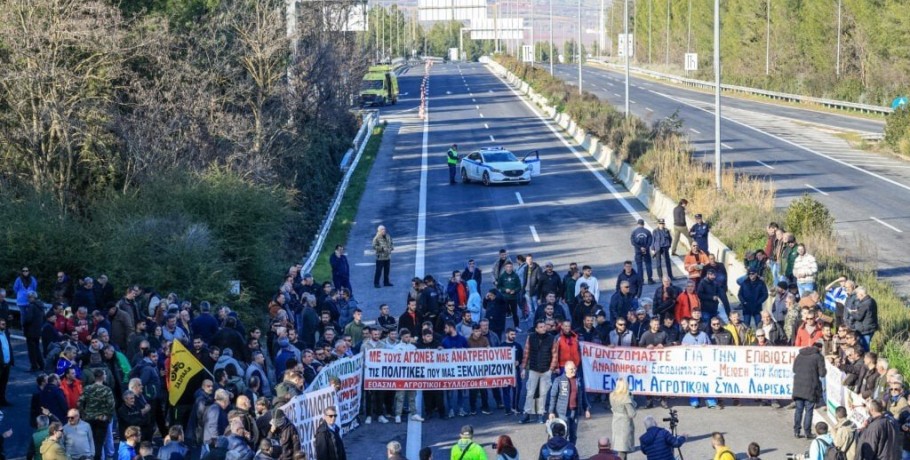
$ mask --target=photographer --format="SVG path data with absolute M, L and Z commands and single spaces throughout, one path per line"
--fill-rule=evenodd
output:
M 673 450 L 681 447 L 686 441 L 686 436 L 674 436 L 670 431 L 659 426 L 657 421 L 654 417 L 649 415 L 644 418 L 644 424 L 646 431 L 643 435 L 639 437 L 641 450 L 646 456 L 647 460 L 672 460 L 674 457 Z M 671 411 L 671 415 L 670 419 L 671 426 L 675 425 L 677 419 L 675 411 Z

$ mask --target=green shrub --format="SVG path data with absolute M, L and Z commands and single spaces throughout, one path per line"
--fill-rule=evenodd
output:
M 906 156 L 910 156 L 910 106 L 904 105 L 896 110 L 887 117 L 884 132 L 884 141 L 896 152 Z
M 834 219 L 828 210 L 824 205 L 807 194 L 800 198 L 791 202 L 786 211 L 785 218 L 785 227 L 787 231 L 796 235 L 806 235 L 812 233 L 820 233 L 826 236 L 833 236 L 833 229 Z

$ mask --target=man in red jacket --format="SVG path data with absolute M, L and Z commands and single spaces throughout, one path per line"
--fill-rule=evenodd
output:
M 553 345 L 551 368 L 554 369 L 554 376 L 561 375 L 564 371 L 565 364 L 570 361 L 574 363 L 576 368 L 581 367 L 581 360 L 578 335 L 572 329 L 572 323 L 568 320 L 564 320 L 561 324 L 561 332 L 555 339 Z

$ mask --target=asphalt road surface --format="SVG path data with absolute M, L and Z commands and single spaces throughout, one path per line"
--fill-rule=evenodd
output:
M 639 212 L 648 219 L 639 203 L 625 201 L 625 191 L 611 192 L 608 176 L 584 157 L 576 156 L 551 129 L 499 79 L 480 64 L 446 64 L 433 67 L 429 85 L 429 121 L 424 152 L 424 123 L 417 117 L 416 104 L 422 69 L 412 69 L 400 78 L 402 92 L 408 93 L 397 106 L 381 110 L 390 123 L 367 185 L 369 193 L 365 194 L 347 244 L 355 293 L 368 319 L 377 316 L 379 303 L 388 303 L 396 316 L 403 313 L 408 282 L 416 274 L 432 274 L 445 281 L 453 269 L 462 269 L 468 257 L 476 259 L 486 274 L 501 247 L 513 254 L 532 252 L 538 262 L 553 261 L 560 273 L 564 273 L 570 261 L 592 265 L 601 285 L 601 302 L 607 302 L 622 262 L 632 256 L 628 238 Z M 446 458 L 462 424 L 473 423 L 477 442 L 492 443 L 501 434 L 511 435 L 524 458 L 534 458 L 546 435 L 542 424 L 518 425 L 518 418 L 496 411 L 493 415 L 384 425 L 376 423 L 360 427 L 345 439 L 350 459 L 385 459 L 384 445 L 394 439 L 406 446 L 409 436 L 423 435 L 420 444 L 434 447 L 436 458 Z M 693 436 L 683 451 L 687 458 L 704 458 L 711 455 L 710 432 L 724 431 L 735 451 L 744 452 L 748 442 L 757 441 L 768 449 L 766 458 L 782 458 L 785 452 L 804 452 L 807 442 L 792 438 L 792 412 L 750 405 L 713 411 L 680 407 L 681 432 Z M 485 146 L 502 146 L 518 153 L 540 150 L 544 172 L 527 186 L 449 185 L 444 154 L 451 143 L 458 143 L 461 154 Z M 392 286 L 376 289 L 372 286 L 373 260 L 370 241 L 378 224 L 387 226 L 396 243 L 392 259 Z M 579 442 L 583 459 L 596 453 L 596 438 L 611 433 L 609 412 L 600 403 L 593 408 L 593 419 L 581 423 Z M 644 414 L 666 417 L 666 409 L 643 410 L 637 419 L 639 435 Z M 425 224 L 425 240 L 417 237 L 420 226 Z M 491 287 L 488 275 L 481 288 Z M 761 430 L 755 430 L 755 421 L 762 422 Z M 420 212 L 422 195 L 426 212 Z
M 854 257 L 864 258 L 879 270 L 879 275 L 893 282 L 902 293 L 910 295 L 910 266 L 903 255 L 910 250 L 910 162 L 879 154 L 851 150 L 847 142 L 832 133 L 838 131 L 881 132 L 882 122 L 804 109 L 780 106 L 749 100 L 723 97 L 722 154 L 725 167 L 733 167 L 738 172 L 772 179 L 777 191 L 777 206 L 784 207 L 792 200 L 808 193 L 828 207 L 836 218 L 835 229 L 850 242 L 858 234 L 871 244 L 865 245 L 874 252 L 854 248 Z M 683 131 L 689 138 L 696 152 L 695 157 L 712 165 L 714 160 L 714 127 L 713 96 L 633 76 L 630 83 L 630 110 L 645 121 L 654 121 L 671 115 L 677 111 L 684 122 Z M 586 65 L 583 69 L 583 87 L 623 111 L 624 106 L 624 73 Z M 577 66 L 559 65 L 555 76 L 577 85 Z

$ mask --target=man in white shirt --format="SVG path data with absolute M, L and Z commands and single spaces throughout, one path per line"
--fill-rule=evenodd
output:
M 575 288 L 575 296 L 579 295 L 582 283 L 586 283 L 590 292 L 594 295 L 594 300 L 599 303 L 599 286 L 597 278 L 592 275 L 592 267 L 588 265 L 584 265 L 582 268 L 582 276 L 576 281 Z

